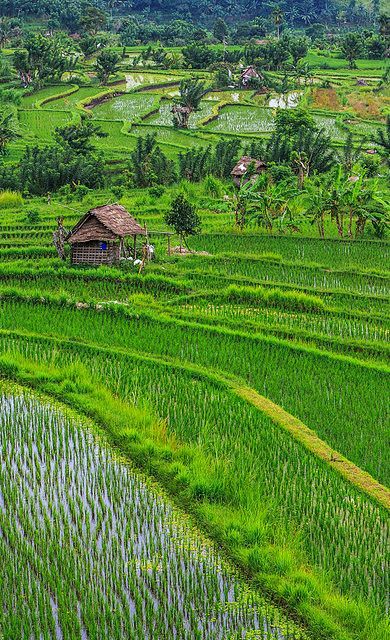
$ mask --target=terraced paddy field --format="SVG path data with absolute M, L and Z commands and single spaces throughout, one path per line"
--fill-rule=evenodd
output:
M 99 86 L 93 77 L 89 85 L 70 81 L 42 88 L 31 94 L 24 95 L 16 112 L 23 140 L 18 139 L 11 143 L 9 160 L 18 160 L 27 144 L 48 144 L 55 128 L 67 122 L 77 122 L 85 111 L 99 121 L 107 121 L 102 127 L 109 138 L 96 140 L 97 146 L 104 154 L 108 162 L 127 159 L 128 146 L 123 137 L 118 135 L 118 122 L 133 126 L 133 134 L 138 135 L 147 132 L 137 127 L 141 121 L 151 127 L 148 131 L 156 131 L 159 144 L 168 144 L 167 154 L 174 159 L 189 146 L 204 146 L 204 140 L 213 145 L 224 135 L 232 135 L 242 139 L 242 147 L 247 144 L 248 138 L 269 137 L 274 129 L 276 108 L 308 107 L 313 113 L 314 120 L 331 138 L 336 147 L 345 142 L 349 130 L 368 148 L 372 148 L 379 129 L 383 128 L 389 100 L 382 91 L 373 96 L 372 87 L 378 84 L 380 73 L 380 60 L 371 81 L 370 94 L 366 87 L 356 87 L 356 76 L 336 67 L 328 70 L 326 80 L 331 84 L 330 88 L 320 88 L 323 79 L 318 69 L 312 68 L 315 75 L 310 84 L 278 94 L 271 90 L 268 94 L 257 94 L 252 90 L 235 89 L 222 91 L 209 90 L 202 101 L 199 110 L 190 117 L 190 129 L 194 135 L 183 138 L 182 133 L 173 128 L 171 108 L 173 98 L 177 97 L 180 80 L 193 75 L 201 78 L 207 85 L 211 85 L 212 75 L 207 72 L 134 70 L 128 67 L 130 60 L 123 64 L 123 69 L 114 83 L 108 86 Z M 123 142 L 124 148 L 121 154 L 119 147 Z
M 389 245 L 387 241 L 321 239 L 233 232 L 225 215 L 200 206 L 205 232 L 190 241 L 193 254 L 167 256 L 165 239 L 153 235 L 157 256 L 141 274 L 127 261 L 115 267 L 73 267 L 57 258 L 50 239 L 59 210 L 68 229 L 78 220 L 79 210 L 110 199 L 109 192 L 93 192 L 81 203 L 31 201 L 41 214 L 35 230 L 25 226 L 25 211 L 17 208 L 0 213 L 0 375 L 3 381 L 0 440 L 3 451 L 0 545 L 19 544 L 27 561 L 7 564 L 7 581 L 21 571 L 21 591 L 5 603 L 8 613 L 4 629 L 28 629 L 31 637 L 65 637 L 69 629 L 77 637 L 97 637 L 99 626 L 114 638 L 122 638 L 124 625 L 138 638 L 309 638 L 313 640 L 382 640 L 388 637 L 389 462 L 388 458 L 389 320 Z M 123 197 L 123 204 L 152 231 L 165 228 L 163 218 L 171 193 L 157 200 L 141 188 Z M 166 488 L 167 496 L 140 474 L 138 468 Z M 58 591 L 58 579 L 68 584 L 66 605 Z M 48 558 L 58 570 L 53 578 L 41 558 Z M 22 585 L 32 585 L 25 601 Z M 198 202 L 207 201 L 198 186 Z M 217 552 L 204 534 L 220 546 Z M 191 514 L 191 524 L 181 513 Z
M 174 507 L 160 489 L 131 468 L 109 448 L 92 424 L 76 417 L 63 408 L 27 393 L 20 388 L 1 385 L 0 398 L 1 501 L 0 516 L 1 527 L 0 544 L 3 559 L 2 580 L 0 632 L 7 638 L 121 638 L 125 637 L 140 638 L 218 638 L 247 636 L 288 640 L 304 640 L 307 636 L 244 583 L 208 540 L 197 531 L 187 517 Z

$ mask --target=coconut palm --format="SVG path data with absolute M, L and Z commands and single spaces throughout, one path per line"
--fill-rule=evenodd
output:
M 272 17 L 277 30 L 277 38 L 280 39 L 281 24 L 282 26 L 284 19 L 284 14 L 280 7 L 275 7 L 275 8 L 272 13 Z
M 178 128 L 188 128 L 190 115 L 199 109 L 200 102 L 205 93 L 205 85 L 201 81 L 188 78 L 181 81 L 179 89 L 180 93 L 179 97 L 173 106 L 172 110 L 173 116 L 174 126 Z

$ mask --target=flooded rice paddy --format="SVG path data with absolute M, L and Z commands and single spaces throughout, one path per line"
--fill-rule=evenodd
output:
M 117 639 L 130 638 L 140 640 L 253 638 L 286 640 L 303 639 L 305 635 L 281 617 L 278 611 L 249 589 L 215 549 L 170 502 L 157 487 L 116 457 L 113 451 L 86 425 L 63 409 L 20 390 L 2 386 L 0 390 L 0 550 L 2 561 L 0 636 L 5 638 L 48 639 Z

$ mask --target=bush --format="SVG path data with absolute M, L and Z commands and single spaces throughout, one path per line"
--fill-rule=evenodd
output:
M 380 157 L 376 156 L 363 156 L 361 159 L 361 164 L 366 176 L 370 178 L 376 177 L 379 173 L 381 165 L 381 161 Z
M 150 187 L 149 190 L 149 195 L 152 197 L 157 199 L 158 198 L 162 197 L 165 191 L 165 188 L 161 185 L 155 185 L 157 186 Z
M 20 193 L 15 191 L 6 190 L 1 192 L 0 193 L 0 209 L 8 209 L 21 206 L 23 205 L 23 199 Z
M 272 182 L 276 183 L 289 180 L 289 181 L 293 181 L 296 179 L 294 174 L 290 166 L 281 164 L 275 164 L 269 167 L 267 172 Z
M 34 210 L 28 210 L 26 215 L 25 222 L 28 225 L 32 225 L 37 224 L 40 220 L 40 215 L 38 211 Z

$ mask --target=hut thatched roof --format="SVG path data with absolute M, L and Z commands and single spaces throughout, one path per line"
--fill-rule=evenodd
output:
M 118 238 L 123 238 L 127 236 L 142 235 L 146 234 L 145 228 L 141 227 L 122 205 L 116 204 L 110 204 L 96 207 L 87 212 L 85 216 L 78 222 L 68 234 L 67 239 L 71 244 L 78 242 L 86 242 L 96 240 L 112 240 Z
M 259 78 L 261 77 L 259 73 L 258 73 L 253 65 L 251 65 L 242 71 L 241 76 L 243 78 Z
M 254 159 L 248 156 L 242 156 L 241 158 L 232 170 L 230 174 L 234 177 L 241 177 L 245 175 L 249 167 L 253 162 L 254 166 L 254 173 L 259 173 L 267 167 L 266 163 L 261 160 Z

